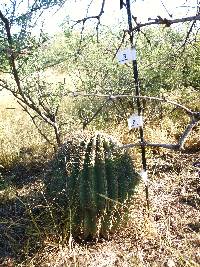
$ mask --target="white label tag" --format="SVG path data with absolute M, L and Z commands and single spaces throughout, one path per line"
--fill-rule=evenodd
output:
M 136 60 L 136 51 L 133 47 L 132 49 L 128 49 L 121 51 L 118 52 L 116 56 L 117 56 L 118 61 L 120 64 L 124 64 L 133 60 Z
M 133 129 L 134 128 L 138 128 L 142 126 L 143 126 L 143 120 L 142 116 L 139 116 L 134 114 L 132 115 L 128 118 L 128 124 L 129 130 Z
M 148 183 L 148 176 L 147 171 L 142 170 L 140 174 L 141 177 L 145 184 L 146 186 Z

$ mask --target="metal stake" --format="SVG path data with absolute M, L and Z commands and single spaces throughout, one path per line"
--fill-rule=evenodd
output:
M 139 129 L 141 144 L 142 163 L 143 171 L 146 172 L 147 172 L 147 168 L 146 155 L 144 143 L 144 133 L 143 128 L 141 125 Z M 129 31 L 130 40 L 131 48 L 134 48 L 133 40 L 133 36 L 132 17 L 130 5 L 130 0 L 126 0 L 126 6 L 128 19 Z M 135 84 L 135 94 L 136 96 L 140 96 L 140 89 L 139 85 L 138 72 L 137 61 L 135 60 L 134 59 L 132 63 L 133 69 L 133 73 Z M 150 206 L 149 201 L 149 197 L 148 182 L 147 180 L 145 184 L 146 202 L 148 213 L 149 216 L 149 210 Z M 141 101 L 138 97 L 136 100 L 138 112 L 138 116 L 142 115 L 142 110 Z

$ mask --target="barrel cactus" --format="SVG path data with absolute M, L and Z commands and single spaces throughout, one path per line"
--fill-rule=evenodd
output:
M 121 217 L 119 211 L 123 205 L 122 204 L 132 196 L 139 179 L 139 175 L 135 172 L 131 158 L 126 151 L 117 150 L 114 143 L 111 138 L 101 134 L 96 134 L 87 140 L 83 140 L 80 142 L 75 142 L 71 141 L 64 144 L 59 155 L 52 166 L 50 174 L 46 178 L 46 191 L 47 197 L 53 204 L 56 208 L 60 207 L 64 212 L 68 226 L 74 236 L 80 236 L 84 238 L 93 238 L 99 236 L 107 236 L 116 226 L 119 222 Z

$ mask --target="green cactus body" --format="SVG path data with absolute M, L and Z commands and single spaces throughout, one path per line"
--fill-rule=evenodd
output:
M 69 160 L 70 154 L 70 149 L 71 143 L 66 143 L 59 152 L 59 156 L 57 155 L 56 155 L 54 160 L 51 164 L 51 170 L 47 175 L 48 179 L 45 179 L 46 187 L 46 191 L 48 198 L 49 201 L 53 202 L 54 206 L 62 207 L 64 209 L 68 208 L 67 203 L 66 184 L 68 176 L 68 174 L 66 170 L 66 164 Z
M 130 155 L 129 156 L 127 152 L 127 169 L 126 176 L 129 182 L 128 194 L 128 198 L 129 197 L 133 196 L 136 191 L 137 186 L 141 178 L 141 176 L 137 173 L 133 167 L 133 163 L 131 158 Z
M 70 160 L 70 165 L 71 172 L 69 176 L 68 174 L 67 181 L 67 194 L 69 210 L 66 211 L 70 212 L 70 215 L 71 216 L 70 220 L 72 232 L 77 233 L 80 231 L 80 222 L 82 219 L 81 215 L 80 202 L 80 194 L 79 196 L 80 188 L 79 189 L 80 181 L 80 176 L 79 174 L 81 170 L 84 153 L 84 148 L 85 144 L 83 143 L 79 146 L 74 147 L 73 156 Z
M 108 198 L 112 200 L 117 201 L 118 197 L 118 185 L 117 174 L 115 158 L 115 153 L 113 153 L 113 144 L 108 140 L 104 140 L 104 144 L 105 162 L 105 167 L 107 182 L 107 186 Z M 110 206 L 112 206 L 111 204 Z
M 121 203 L 122 202 L 126 199 L 128 195 L 129 185 L 129 180 L 128 173 L 130 170 L 128 165 L 128 170 L 127 167 L 126 163 L 127 159 L 126 156 L 122 155 L 121 154 L 117 160 L 117 166 L 118 184 L 118 189 L 119 187 L 118 195 L 118 199 Z M 127 178 L 128 176 L 128 180 Z
M 115 150 L 115 146 L 111 139 L 106 137 L 101 134 L 97 134 L 87 142 L 75 143 L 69 141 L 66 145 L 60 161 L 53 165 L 54 167 L 53 173 L 47 183 L 47 193 L 49 196 L 53 195 L 58 199 L 59 204 L 65 211 L 66 216 L 70 215 L 70 219 L 66 219 L 74 236 L 82 236 L 84 239 L 89 237 L 93 238 L 98 235 L 107 236 L 109 232 L 115 230 L 121 219 L 121 211 L 124 201 L 128 199 L 134 193 L 134 189 L 138 182 L 138 176 L 133 167 L 132 161 L 127 152 Z M 59 166 L 57 169 L 56 164 Z M 50 199 L 52 201 L 52 196 Z M 53 201 L 54 204 L 54 196 Z
M 107 208 L 102 223 L 101 234 L 104 236 L 108 236 L 109 232 L 111 232 L 112 228 L 113 228 L 115 215 L 118 198 L 118 183 L 116 169 L 115 154 L 113 150 L 113 144 L 110 140 L 106 139 L 104 139 L 103 145 L 104 149 L 105 161 L 105 169 L 107 184 Z
M 104 152 L 103 141 L 100 135 L 97 135 L 96 140 L 96 153 L 95 157 L 94 174 L 95 193 L 96 199 L 96 203 L 97 211 L 98 215 L 101 215 L 104 211 L 106 207 L 107 187 L 107 183 L 105 165 L 105 157 Z
M 94 170 L 95 154 L 94 145 L 94 141 L 95 140 L 91 139 L 87 146 L 85 154 L 85 157 L 83 165 L 83 169 L 81 173 L 80 174 L 80 202 L 81 208 L 83 215 L 83 233 L 84 237 L 90 236 L 94 236 L 96 232 L 96 212 L 95 195 L 94 174 L 95 176 Z

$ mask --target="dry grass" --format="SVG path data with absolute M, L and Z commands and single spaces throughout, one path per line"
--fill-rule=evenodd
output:
M 62 267 L 66 266 L 97 267 L 112 267 L 116 266 L 131 267 L 171 267 L 178 266 L 195 267 L 200 266 L 200 189 L 198 173 L 192 165 L 193 161 L 200 161 L 199 148 L 199 127 L 196 128 L 187 143 L 186 153 L 172 152 L 160 149 L 156 150 L 147 150 L 149 175 L 150 209 L 150 217 L 147 216 L 144 186 L 141 182 L 138 192 L 134 197 L 130 210 L 129 219 L 126 225 L 122 225 L 116 233 L 111 236 L 109 240 L 99 240 L 99 242 L 83 243 L 78 243 L 72 238 L 63 243 L 62 237 L 48 232 L 46 227 L 44 232 L 40 232 L 38 220 L 45 224 L 46 217 L 38 217 L 37 210 L 43 191 L 42 177 L 44 172 L 44 166 L 39 166 L 39 161 L 48 158 L 50 153 L 47 146 L 33 127 L 28 118 L 10 96 L 6 95 L 0 99 L 0 135 L 1 139 L 0 148 L 1 152 L 0 161 L 0 184 L 4 184 L 0 191 L 0 266 L 39 266 Z M 146 137 L 153 142 L 173 143 L 183 126 L 182 122 L 175 124 L 166 117 L 161 121 L 146 129 Z M 136 132 L 129 133 L 127 129 L 120 124 L 115 130 L 111 129 L 107 133 L 113 135 L 123 143 L 138 141 Z M 136 162 L 138 169 L 140 169 L 140 162 L 139 151 L 136 149 L 131 152 Z M 46 202 L 44 209 L 49 208 Z M 51 226 L 53 221 L 48 221 Z M 5 109 L 11 107 L 16 109 Z
M 144 188 L 142 182 L 137 193 L 134 198 L 130 211 L 130 217 L 126 225 L 121 225 L 117 233 L 111 236 L 109 240 L 99 240 L 99 242 L 79 244 L 72 239 L 68 240 L 67 244 L 62 246 L 49 239 L 45 240 L 43 250 L 39 251 L 19 266 L 53 266 L 57 267 L 66 266 L 75 266 L 100 267 L 107 266 L 111 267 L 118 266 L 125 266 L 130 267 L 139 266 L 143 267 L 149 266 L 156 267 L 167 266 L 165 267 L 182 266 L 195 267 L 200 266 L 200 212 L 199 179 L 196 170 L 192 167 L 192 163 L 200 154 L 192 154 L 166 153 L 160 156 L 149 159 L 150 179 L 149 185 L 151 209 L 149 218 L 147 215 Z
M 0 95 L 0 149 L 1 153 L 0 160 L 0 165 L 5 168 L 8 168 L 16 162 L 22 159 L 33 160 L 33 153 L 35 158 L 37 155 L 42 154 L 45 147 L 49 150 L 46 143 L 32 124 L 31 120 L 27 114 L 23 112 L 21 108 L 10 94 L 3 90 Z

